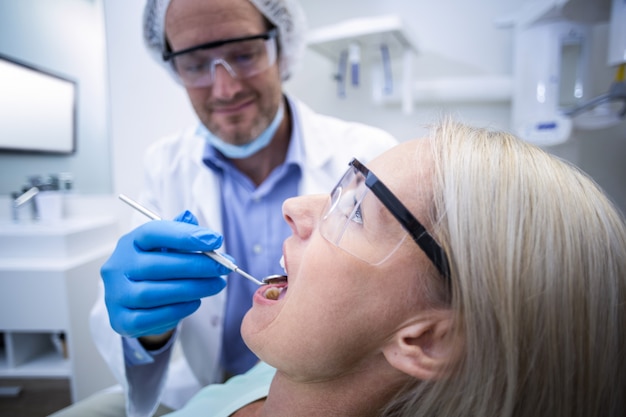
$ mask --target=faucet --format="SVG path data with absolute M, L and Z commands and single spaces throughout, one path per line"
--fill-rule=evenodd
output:
M 608 92 L 592 99 L 580 105 L 570 109 L 564 110 L 564 114 L 571 117 L 576 116 L 601 104 L 612 101 L 623 101 L 623 108 L 617 114 L 619 118 L 624 118 L 626 115 L 626 81 L 616 81 L 611 84 Z
M 626 64 L 620 64 L 616 73 L 615 79 L 611 84 L 608 92 L 579 105 L 569 109 L 565 109 L 563 112 L 564 115 L 572 117 L 576 116 L 584 112 L 588 111 L 601 104 L 613 101 L 619 101 L 623 103 L 622 110 L 618 111 L 617 116 L 622 119 L 626 116 Z
M 12 215 L 15 222 L 19 221 L 19 209 L 23 206 L 29 202 L 32 202 L 31 206 L 32 208 L 32 216 L 33 220 L 39 219 L 38 208 L 36 202 L 34 198 L 39 192 L 39 187 L 33 186 L 26 191 L 19 195 L 17 193 L 13 193 Z

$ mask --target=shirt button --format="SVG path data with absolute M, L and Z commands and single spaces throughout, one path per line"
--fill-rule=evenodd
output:
M 258 255 L 262 253 L 263 252 L 263 248 L 261 244 L 255 244 L 252 249 L 253 249 L 253 252 Z
M 220 321 L 220 317 L 218 316 L 212 316 L 211 319 L 211 324 L 213 327 L 217 327 L 218 326 Z
M 252 201 L 255 203 L 259 203 L 261 201 L 261 197 L 257 196 L 253 197 Z
M 144 357 L 141 353 L 141 352 L 136 351 L 135 350 L 134 355 L 137 360 L 143 360 L 144 358 Z

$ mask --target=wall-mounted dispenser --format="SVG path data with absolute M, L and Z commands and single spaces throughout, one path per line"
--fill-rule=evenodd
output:
M 574 128 L 591 129 L 606 127 L 618 122 L 620 118 L 617 112 L 605 106 L 605 102 L 620 98 L 619 91 L 612 91 L 600 97 L 592 97 L 590 92 L 592 64 L 590 50 L 593 25 L 612 19 L 611 44 L 615 43 L 614 38 L 624 37 L 626 22 L 626 12 L 621 12 L 622 8 L 626 9 L 626 1 L 622 0 L 610 0 L 528 0 L 511 23 L 515 26 L 514 61 L 514 81 L 512 105 L 512 125 L 516 133 L 524 139 L 542 146 L 556 145 L 568 141 Z M 610 46 L 608 65 L 615 65 L 621 58 L 613 58 L 623 53 L 623 46 L 626 42 L 622 39 L 619 47 Z M 620 100 L 626 101 L 626 96 Z
M 570 137 L 573 125 L 571 118 L 562 114 L 560 107 L 573 105 L 578 101 L 588 96 L 587 91 L 589 83 L 590 65 L 589 53 L 590 33 L 591 26 L 562 20 L 540 22 L 517 31 L 515 39 L 515 71 L 512 107 L 512 124 L 516 133 L 528 141 L 542 145 L 554 145 L 564 142 Z
M 573 118 L 575 126 L 581 129 L 592 129 L 613 126 L 626 118 L 626 0 L 613 0 L 612 4 L 609 28 L 608 57 L 607 62 L 609 66 L 614 67 L 615 74 L 614 78 L 606 92 L 568 108 L 564 109 L 564 114 Z
M 626 63 L 626 1 L 622 0 L 613 0 L 612 3 L 609 32 L 609 55 L 608 59 L 609 65 L 621 65 Z

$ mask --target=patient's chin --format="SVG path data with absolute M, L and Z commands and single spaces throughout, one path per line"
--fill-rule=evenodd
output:
M 269 340 L 271 343 L 271 329 L 277 327 L 272 325 L 276 317 L 277 313 L 263 309 L 265 311 L 260 311 L 253 306 L 246 314 L 243 319 L 241 327 L 241 334 L 243 339 L 246 344 L 255 354 L 259 355 L 261 350 L 267 343 Z

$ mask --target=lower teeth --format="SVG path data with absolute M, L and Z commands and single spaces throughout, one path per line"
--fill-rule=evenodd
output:
M 264 298 L 272 300 L 277 300 L 281 292 L 281 289 L 276 287 L 272 287 L 272 288 L 267 289 L 264 294 Z

